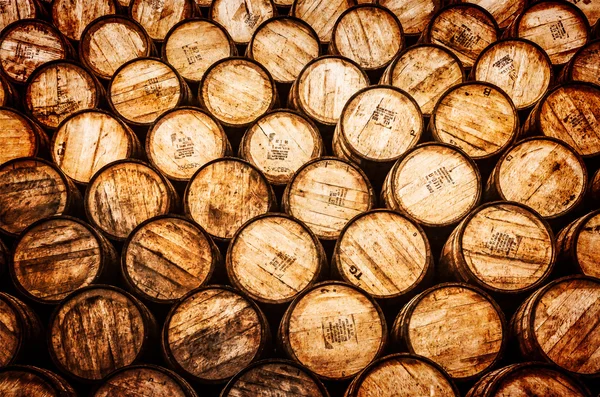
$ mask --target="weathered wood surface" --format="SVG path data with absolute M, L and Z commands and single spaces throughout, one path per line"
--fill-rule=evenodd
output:
M 415 37 L 420 35 L 436 12 L 441 8 L 444 2 L 443 0 L 377 0 L 376 3 L 389 9 L 397 16 L 402 26 L 404 34 Z
M 11 23 L 15 22 L 22 19 L 33 19 L 42 17 L 44 12 L 40 9 L 41 5 L 37 0 L 9 0 L 2 4 L 5 4 L 0 10 L 0 31 Z
M 329 44 L 331 40 L 333 28 L 336 21 L 343 12 L 352 6 L 357 4 L 356 0 L 331 0 L 327 1 L 315 0 L 295 0 L 292 5 L 289 15 L 302 19 L 308 23 L 317 33 L 322 44 Z
M 195 223 L 182 217 L 173 215 L 167 215 L 149 219 L 138 226 L 129 236 L 123 248 L 121 261 L 124 278 L 136 293 L 149 300 L 161 303 L 169 303 L 174 302 L 192 290 L 207 284 L 217 266 L 222 266 L 220 254 L 209 235 Z
M 2 345 L 0 352 L 0 367 L 4 367 L 12 364 L 16 361 L 27 359 L 28 354 L 31 354 L 39 344 L 40 339 L 44 337 L 43 332 L 42 324 L 37 315 L 29 306 L 15 297 L 1 291 L 0 296 L 0 342 Z M 0 381 L 0 390 L 2 390 L 2 381 Z
M 251 363 L 259 359 L 270 342 L 270 334 L 267 320 L 256 304 L 234 291 L 231 287 L 221 286 L 210 286 L 191 293 L 173 307 L 165 323 L 163 330 L 163 345 L 168 363 L 198 381 L 204 383 L 224 383 Z
M 600 201 L 600 170 L 598 170 L 592 178 L 590 184 L 589 188 L 590 192 L 590 196 L 592 200 L 596 200 Z
M 600 86 L 600 40 L 594 40 L 578 50 L 573 56 L 567 65 L 563 69 L 559 77 L 561 82 L 572 81 L 581 81 L 593 83 Z
M 467 3 L 472 3 L 480 6 L 487 10 L 495 19 L 500 29 L 504 29 L 508 27 L 517 16 L 522 13 L 527 4 L 527 0 L 507 0 L 503 1 L 487 0 L 459 0 L 460 2 Z
M 576 272 L 590 276 L 600 278 L 600 250 L 597 249 L 600 245 L 600 210 L 596 210 L 579 218 L 563 228 L 557 238 L 557 249 L 559 253 L 559 259 L 562 263 L 571 265 Z
M 217 22 L 226 28 L 233 41 L 237 44 L 247 44 L 251 39 L 257 27 L 267 20 L 276 15 L 276 11 L 275 6 L 271 0 L 213 0 L 211 6 L 209 14 L 209 18 Z
M 0 123 L 2 127 L 0 130 L 0 140 L 2 143 L 2 149 L 0 152 L 0 164 L 4 163 L 10 160 L 22 157 L 34 157 L 43 154 L 48 149 L 49 143 L 47 134 L 41 129 L 39 125 L 22 113 L 12 108 L 4 107 L 0 107 Z
M 91 22 L 100 17 L 111 14 L 116 14 L 117 8 L 115 0 L 52 0 L 52 23 L 68 38 L 74 41 L 79 41 L 84 30 Z
M 306 367 L 322 379 L 331 380 L 350 379 L 381 354 L 387 341 L 387 332 L 386 323 L 381 310 L 375 301 L 361 290 L 353 286 L 337 281 L 330 281 L 318 284 L 301 294 L 288 308 L 280 324 L 278 339 L 285 354 Z
M 158 42 L 162 42 L 169 30 L 179 22 L 193 17 L 198 14 L 197 6 L 193 0 L 130 0 L 129 11 L 130 16 L 142 25 L 150 37 Z
M 600 6 L 598 2 L 593 0 L 588 1 L 570 0 L 566 0 L 569 2 L 576 5 L 585 15 L 587 19 L 590 26 L 594 27 L 594 25 L 598 26 L 597 23 L 600 18 Z
M 77 397 L 77 394 L 71 386 L 60 376 L 48 370 L 31 366 L 10 366 L 0 369 L 0 394 L 5 397 Z
M 0 106 L 5 107 L 11 107 L 18 106 L 19 102 L 19 96 L 17 91 L 4 75 L 0 75 Z

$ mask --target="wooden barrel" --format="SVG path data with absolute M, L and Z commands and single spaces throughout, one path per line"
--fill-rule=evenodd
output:
M 209 18 L 219 23 L 227 30 L 235 44 L 242 45 L 248 44 L 252 37 L 257 27 L 277 13 L 275 6 L 271 0 L 213 0 L 209 12 Z
M 512 100 L 515 106 L 519 111 L 531 108 L 542 98 L 552 83 L 553 79 L 552 65 L 548 56 L 542 48 L 533 42 L 523 39 L 503 39 L 492 44 L 483 51 L 476 61 L 471 72 L 471 77 L 476 80 L 493 84 L 505 91 Z
M 404 34 L 410 37 L 418 37 L 425 28 L 435 13 L 442 7 L 444 0 L 376 0 L 376 3 L 389 9 L 395 14 L 401 23 Z
M 95 20 L 87 26 L 81 35 L 81 40 L 79 44 L 79 57 L 82 63 L 100 79 L 110 80 L 118 68 L 128 61 L 140 57 L 148 57 L 153 55 L 155 51 L 154 44 L 142 26 L 132 18 L 116 15 L 106 15 Z M 108 52 L 106 47 L 111 48 Z
M 239 146 L 239 156 L 257 167 L 272 185 L 286 185 L 298 169 L 307 162 L 323 155 L 324 151 L 323 141 L 319 130 L 312 121 L 300 114 L 286 109 L 280 109 L 268 113 L 263 116 L 246 131 Z
M 347 221 L 359 214 L 375 207 L 376 199 L 374 191 L 368 179 L 362 170 L 355 165 L 347 161 L 332 157 L 323 157 L 312 160 L 300 167 L 287 186 L 282 199 L 282 207 L 285 212 L 307 224 L 314 234 L 322 240 L 336 240 Z
M 45 16 L 45 11 L 42 4 L 37 0 L 9 0 L 4 3 L 4 6 L 0 8 L 0 31 L 10 24 L 22 19 L 30 19 L 41 18 Z
M 294 0 L 289 14 L 293 16 L 301 19 L 308 23 L 317 33 L 322 44 L 329 44 L 331 40 L 333 28 L 335 23 L 343 12 L 352 6 L 357 4 L 357 0 L 330 0 L 326 1 L 316 0 Z
M 231 145 L 222 127 L 215 118 L 203 110 L 195 107 L 177 107 L 162 114 L 148 132 L 146 139 L 146 153 L 151 164 L 161 171 L 164 175 L 173 180 L 180 181 L 188 181 L 199 168 L 211 160 L 231 155 Z
M 567 65 L 563 68 L 559 77 L 560 82 L 577 81 L 581 81 L 593 83 L 600 86 L 600 40 L 594 40 L 578 50 L 573 56 Z
M 384 182 L 381 194 L 382 201 L 387 208 L 404 213 L 413 221 L 428 227 L 444 227 L 457 223 L 477 206 L 481 197 L 481 177 L 475 163 L 461 150 L 451 145 L 431 142 L 418 145 L 398 160 L 388 174 Z
M 600 278 L 600 269 L 598 266 L 600 255 L 598 248 L 600 243 L 600 209 L 589 213 L 577 219 L 562 229 L 557 237 L 557 247 L 560 263 L 572 266 L 572 270 L 585 275 Z
M 2 345 L 0 352 L 0 367 L 4 367 L 22 361 L 27 361 L 31 355 L 36 353 L 40 340 L 44 337 L 42 325 L 37 315 L 30 307 L 20 300 L 15 297 L 0 291 L 0 341 Z M 2 390 L 2 380 L 0 380 L 0 390 Z
M 596 200 L 600 201 L 600 170 L 598 170 L 594 175 L 590 183 L 589 192 L 590 190 L 590 197 L 592 200 Z
M 553 65 L 562 65 L 568 62 L 577 50 L 588 42 L 590 26 L 584 13 L 574 4 L 561 0 L 539 1 L 531 4 L 514 20 L 505 32 L 505 37 L 522 38 L 530 40 L 538 44 L 548 55 Z
M 0 130 L 0 140 L 2 143 L 2 149 L 0 152 L 0 164 L 4 163 L 10 160 L 22 157 L 33 157 L 38 156 L 46 152 L 49 146 L 48 137 L 41 127 L 32 120 L 20 112 L 14 109 L 6 107 L 0 107 L 0 123 L 2 127 Z
M 43 218 L 77 212 L 81 204 L 81 195 L 72 181 L 63 174 L 58 167 L 43 159 L 31 157 L 25 157 L 8 161 L 0 165 L 0 232 L 15 237 L 31 224 Z
M 127 62 L 117 69 L 108 85 L 108 102 L 114 113 L 132 125 L 149 126 L 154 123 L 159 116 L 166 111 L 190 103 L 192 94 L 184 80 L 172 66 L 158 59 L 150 58 L 137 58 Z
M 551 274 L 556 258 L 555 241 L 551 228 L 536 212 L 521 204 L 504 202 L 494 202 L 484 204 L 469 214 L 457 227 L 446 242 L 441 255 L 438 272 L 449 278 L 475 285 L 492 293 L 521 293 L 539 287 Z
M 186 397 L 198 397 L 193 388 L 181 377 L 174 372 L 162 367 L 146 364 L 141 365 L 134 365 L 122 368 L 116 371 L 103 380 L 102 384 L 89 396 L 94 397 L 131 397 L 136 395 L 145 396 Z
M 162 346 L 167 362 L 178 371 L 201 383 L 224 383 L 240 371 L 263 356 L 270 344 L 271 337 L 267 320 L 256 303 L 244 297 L 230 287 L 214 285 L 193 291 L 173 306 L 165 322 L 162 334 Z
M 526 360 L 545 361 L 573 374 L 584 376 L 597 376 L 600 372 L 600 363 L 595 354 L 600 338 L 600 328 L 597 321 L 600 311 L 597 302 L 600 296 L 600 280 L 589 276 L 577 275 L 555 280 L 534 292 L 519 308 L 511 320 L 511 327 L 521 354 Z
M 349 386 L 344 397 L 359 397 L 392 396 L 403 397 L 432 395 L 438 397 L 459 397 L 460 395 L 456 387 L 444 369 L 433 361 L 421 356 L 405 353 L 397 353 L 380 358 L 372 363 L 355 378 Z
M 187 19 L 176 24 L 166 35 L 162 47 L 162 59 L 173 66 L 185 80 L 191 83 L 199 83 L 207 70 L 212 64 L 221 59 L 237 55 L 237 49 L 226 29 L 214 21 L 203 19 Z
M 12 107 L 19 106 L 21 102 L 20 101 L 19 94 L 9 81 L 4 76 L 0 74 L 0 107 Z
M 427 237 L 423 229 L 399 213 L 385 209 L 376 209 L 356 216 L 345 225 L 339 236 L 333 253 L 332 262 L 333 272 L 346 282 L 355 285 L 377 299 L 390 299 L 406 296 L 420 287 L 432 274 L 434 262 Z
M 519 142 L 502 155 L 489 178 L 486 187 L 486 199 L 495 199 L 515 201 L 528 206 L 537 212 L 545 219 L 551 219 L 559 217 L 568 213 L 580 203 L 585 193 L 587 181 L 587 171 L 582 158 L 569 146 L 555 138 L 543 137 L 535 137 L 525 139 Z
M 597 2 L 592 1 L 566 0 L 571 3 L 575 4 L 585 15 L 587 19 L 590 26 L 593 27 L 595 26 L 598 27 L 598 22 L 600 19 L 600 7 Z
M 112 14 L 116 14 L 118 6 L 116 0 L 52 0 L 52 23 L 68 38 L 76 42 L 79 41 L 85 28 L 93 21 L 100 17 Z M 111 45 L 110 50 L 113 50 Z
M 276 198 L 272 189 L 263 174 L 253 165 L 243 160 L 232 157 L 228 157 L 210 161 L 198 169 L 188 184 L 183 198 L 185 213 L 199 224 L 214 238 L 219 241 L 228 241 L 245 222 L 256 216 L 264 214 L 275 209 L 277 205 Z
M 72 47 L 65 37 L 52 25 L 45 21 L 29 19 L 23 19 L 8 25 L 0 34 L 0 68 L 7 78 L 12 82 L 20 84 L 25 83 L 34 70 L 39 66 L 52 60 L 65 59 L 72 55 Z
M 118 259 L 116 251 L 106 238 L 91 226 L 76 218 L 68 216 L 59 216 L 40 220 L 29 227 L 22 233 L 15 248 L 10 270 L 12 279 L 16 287 L 30 299 L 45 304 L 57 304 L 71 293 L 79 289 L 108 279 L 112 275 L 116 274 Z
M 160 303 L 173 303 L 193 289 L 201 287 L 208 282 L 216 268 L 222 265 L 222 258 L 218 249 L 208 234 L 195 222 L 177 215 L 164 215 L 149 219 L 138 226 L 130 233 L 123 247 L 122 254 L 122 271 L 125 280 L 135 294 L 147 300 Z
M 523 127 L 523 132 L 530 135 L 542 135 L 556 138 L 568 144 L 583 157 L 597 157 L 600 153 L 600 87 L 591 83 L 581 82 L 571 82 L 556 87 L 547 93 L 533 109 Z
M 262 64 L 271 74 L 276 82 L 290 84 L 296 79 L 306 64 L 321 54 L 319 37 L 309 24 L 298 18 L 287 16 L 280 16 L 269 19 L 258 26 L 248 45 L 246 55 Z
M 343 380 L 352 378 L 361 371 L 382 353 L 387 341 L 387 327 L 382 311 L 374 299 L 357 287 L 338 281 L 328 281 L 317 284 L 297 297 L 288 308 L 280 323 L 278 338 L 282 350 L 287 356 L 303 365 L 319 377 L 326 380 Z
M 66 175 L 78 183 L 87 184 L 95 173 L 100 169 L 111 162 L 123 159 L 141 157 L 143 150 L 137 137 L 124 122 L 104 110 L 92 109 L 79 111 L 69 116 L 61 122 L 53 135 L 50 147 L 53 161 Z
M 163 41 L 166 35 L 172 27 L 181 21 L 191 18 L 199 14 L 198 9 L 194 0 L 130 0 L 129 9 L 129 15 L 135 20 L 141 24 L 152 39 L 159 43 Z
M 495 42 L 500 36 L 498 26 L 492 15 L 483 8 L 474 4 L 462 3 L 447 6 L 437 12 L 430 21 L 419 39 L 420 42 L 438 44 L 452 51 L 460 60 L 465 68 L 471 68 L 479 55 L 487 46 Z
M 487 10 L 494 18 L 500 29 L 504 29 L 508 27 L 517 16 L 522 13 L 527 4 L 527 0 L 507 0 L 503 1 L 489 0 L 459 0 L 459 2 L 476 4 Z
M 441 366 L 454 380 L 463 381 L 476 378 L 494 366 L 501 358 L 507 342 L 506 326 L 503 312 L 494 300 L 483 291 L 471 285 L 459 283 L 441 283 L 423 292 L 411 300 L 398 314 L 391 330 L 391 337 L 397 346 L 406 346 L 408 352 L 429 358 Z
M 260 361 L 250 365 L 233 377 L 221 392 L 220 397 L 262 397 L 295 395 L 299 396 L 322 397 L 329 397 L 327 390 L 316 376 L 309 371 L 304 367 L 292 361 L 279 359 L 270 359 Z
M 135 227 L 147 219 L 174 211 L 178 204 L 178 196 L 170 182 L 158 171 L 149 165 L 139 160 L 128 159 L 115 161 L 103 167 L 92 177 L 86 190 L 84 202 L 86 215 L 91 224 L 103 231 L 109 238 L 119 241 L 123 241 Z
M 117 287 L 106 285 L 97 285 L 81 289 L 68 296 L 53 313 L 48 330 L 49 349 L 52 360 L 59 369 L 80 381 L 98 381 L 117 369 L 133 364 L 150 347 L 156 326 L 154 318 L 150 312 L 140 301 Z
M 358 91 L 369 86 L 369 80 L 365 72 L 353 61 L 345 57 L 330 55 L 314 59 L 306 65 L 292 86 L 289 95 L 288 106 L 305 114 L 310 118 L 320 124 L 327 126 L 333 126 L 337 123 L 346 102 Z
M 226 257 L 226 267 L 229 279 L 233 286 L 257 302 L 269 304 L 283 304 L 289 302 L 324 276 L 328 272 L 327 258 L 319 240 L 305 224 L 284 214 L 267 214 L 253 218 L 240 227 L 230 242 Z
M 571 397 L 591 397 L 591 395 L 579 380 L 564 373 L 547 364 L 535 362 L 512 364 L 487 374 L 472 387 L 466 397 L 499 397 L 503 396 L 520 397 L 542 396 Z
M 384 68 L 404 49 L 404 36 L 401 23 L 393 12 L 384 7 L 372 4 L 360 4 L 344 11 L 335 23 L 332 33 L 332 39 L 329 45 L 329 53 L 343 56 L 353 60 L 364 70 L 376 70 Z
M 435 44 L 418 44 L 405 49 L 386 69 L 379 83 L 392 85 L 405 91 L 415 99 L 425 117 L 429 117 L 435 105 L 443 93 L 453 86 L 465 81 L 466 77 L 462 64 L 456 55 L 443 47 Z
M 48 370 L 31 366 L 8 366 L 10 367 L 0 368 L 0 394 L 5 397 L 27 397 L 31 396 L 56 397 L 77 397 L 77 394 L 67 381 L 58 375 Z
M 511 99 L 503 90 L 492 84 L 485 82 L 467 82 L 453 87 L 444 93 L 437 103 L 432 113 L 429 125 L 429 130 L 435 140 L 457 146 L 474 160 L 482 160 L 497 156 L 513 143 L 519 133 L 520 122 L 518 112 Z
M 198 97 L 201 105 L 203 107 L 225 126 L 241 128 L 251 125 L 263 115 L 277 106 L 279 101 L 274 80 L 266 68 L 256 61 L 241 57 L 228 57 L 220 60 L 211 65 L 205 73 L 199 87 Z

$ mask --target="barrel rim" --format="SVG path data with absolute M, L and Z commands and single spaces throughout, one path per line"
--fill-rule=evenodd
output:
M 218 22 L 214 17 L 213 12 L 214 14 L 214 9 L 216 1 L 223 1 L 227 2 L 229 0 L 211 0 L 211 4 L 208 8 L 208 18 L 212 21 Z M 278 16 L 278 8 L 273 0 L 258 0 L 264 2 L 268 2 L 271 6 L 271 10 L 273 11 L 273 15 L 271 18 L 267 18 L 265 21 L 277 16 Z M 236 42 L 232 37 L 232 42 L 236 45 L 245 46 L 249 45 L 249 41 L 247 42 Z M 256 27 L 255 30 L 256 31 L 258 27 Z M 251 37 L 250 41 L 253 38 Z
M 50 7 L 50 19 L 52 23 L 56 28 L 60 30 L 58 26 L 58 21 L 55 15 L 59 12 L 57 11 L 58 3 L 63 0 L 52 0 Z M 112 13 L 106 14 L 102 16 L 110 15 L 115 15 L 119 12 L 120 6 L 117 0 L 102 0 L 111 3 L 114 10 Z M 82 33 L 78 39 L 71 38 L 64 34 L 63 35 L 73 42 L 78 43 L 80 42 L 83 35 L 83 29 Z M 78 22 L 84 22 L 79 14 Z M 84 28 L 84 30 L 89 26 L 89 22 Z M 85 6 L 86 1 L 84 0 L 83 3 Z M 74 7 L 73 3 L 71 5 L 72 6 L 68 8 Z
M 189 19 L 201 14 L 198 4 L 195 0 L 182 0 L 183 3 L 187 3 L 187 7 L 189 8 L 190 16 L 186 18 L 184 14 L 182 21 L 181 19 L 179 22 Z M 132 19 L 137 21 L 133 15 L 133 10 L 135 2 L 145 1 L 147 0 L 129 0 L 129 6 L 126 7 L 126 16 Z M 166 36 L 161 39 L 157 38 L 153 38 L 144 27 L 144 30 L 148 35 L 153 42 L 161 44 L 164 43 Z M 186 8 L 184 5 L 184 10 Z M 162 61 L 166 63 L 166 61 Z M 45 0 L 43 1 L 49 1 Z
M 13 313 L 17 323 L 18 329 L 19 330 L 17 344 L 14 353 L 10 359 L 5 365 L 0 367 L 0 373 L 8 367 L 15 365 L 15 362 L 20 361 L 19 356 L 24 348 L 23 344 L 27 343 L 23 335 L 27 332 L 27 328 L 25 322 L 21 316 L 22 310 L 13 300 L 14 299 L 24 304 L 26 303 L 20 301 L 17 297 L 4 291 L 0 291 L 0 300 L 9 306 Z M 3 340 L 2 348 L 5 349 L 6 345 Z M 36 317 L 37 313 L 35 313 Z
M 583 52 L 589 49 L 593 45 L 598 44 L 600 47 L 600 37 L 594 38 L 590 36 L 587 43 L 577 50 L 573 55 L 569 61 L 565 64 L 564 68 L 561 72 L 566 78 L 565 82 L 581 82 L 581 80 L 573 80 L 573 74 L 575 61 L 580 57 Z M 596 83 L 589 82 L 591 83 L 596 85 L 596 86 L 600 85 L 600 82 Z M 597 24 L 600 28 L 600 23 L 597 22 Z
M 62 376 L 55 372 L 47 369 L 31 365 L 19 364 L 11 364 L 11 365 L 0 367 L 0 373 L 15 371 L 19 371 L 29 373 L 41 378 L 58 393 L 62 396 L 66 391 L 64 390 L 60 390 L 60 386 L 67 390 L 67 394 L 71 386 Z M 64 394 L 65 397 L 73 397 L 76 395 Z M 49 372 L 52 376 L 48 375 Z
M 31 156 L 26 157 L 38 157 L 45 142 L 40 136 L 42 132 L 45 134 L 38 123 L 33 120 L 27 114 L 12 107 L 6 106 L 0 106 L 0 113 L 5 112 L 11 113 L 26 123 L 31 130 L 31 134 L 35 141 L 35 153 Z M 0 79 L 4 76 L 0 75 Z M 0 162 L 0 167 L 2 164 Z

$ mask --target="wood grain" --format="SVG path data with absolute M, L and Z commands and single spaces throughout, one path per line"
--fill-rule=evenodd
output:
M 47 134 L 33 121 L 25 115 L 14 109 L 6 107 L 0 107 L 0 123 L 2 127 L 0 130 L 0 140 L 2 143 L 2 149 L 0 152 L 0 164 L 4 163 L 10 160 L 22 157 L 34 157 L 42 154 L 48 149 L 49 143 Z
M 600 270 L 597 265 L 599 257 L 598 248 L 600 241 L 600 210 L 595 210 L 577 219 L 562 229 L 558 235 L 557 240 L 557 248 L 561 262 L 571 265 L 575 271 L 590 276 L 600 278 Z
M 293 16 L 301 19 L 308 23 L 317 33 L 322 44 L 327 44 L 331 41 L 333 26 L 337 20 L 344 11 L 352 6 L 357 4 L 356 0 L 332 0 L 328 1 L 312 0 L 294 0 L 289 14 Z
M 74 41 L 79 41 L 86 26 L 96 19 L 103 16 L 116 13 L 117 7 L 115 0 L 52 0 L 52 23 L 68 38 Z
M 487 10 L 494 18 L 500 29 L 504 29 L 508 27 L 512 21 L 522 13 L 527 4 L 527 0 L 507 0 L 503 1 L 487 0 L 461 0 L 459 2 L 476 4 Z
M 569 2 L 576 5 L 585 15 L 587 19 L 590 26 L 594 26 L 594 25 L 598 26 L 597 23 L 600 18 L 600 7 L 596 1 L 588 1 L 566 0 Z
M 563 69 L 559 77 L 561 82 L 572 81 L 581 81 L 588 82 L 600 85 L 600 40 L 594 40 L 578 50 L 571 59 L 567 65 Z
M 39 8 L 39 3 L 35 0 L 10 0 L 5 2 L 3 7 L 0 10 L 0 31 L 11 23 L 15 22 L 22 19 L 32 19 L 41 17 L 42 15 Z
M 71 386 L 60 376 L 45 369 L 29 366 L 22 366 L 11 366 L 0 369 L 0 394 L 5 397 L 77 397 L 77 394 Z
M 165 37 L 171 28 L 179 22 L 193 17 L 198 14 L 197 6 L 193 0 L 130 0 L 129 11 L 131 17 L 142 25 L 150 37 L 158 42 L 162 42 Z
M 12 295 L 2 292 L 0 295 L 0 343 L 2 343 L 2 349 L 0 352 L 0 366 L 5 367 L 28 357 L 35 349 L 40 347 L 39 340 L 44 336 L 41 322 L 35 312 L 26 304 Z
M 247 44 L 251 39 L 257 27 L 267 20 L 276 15 L 276 10 L 272 0 L 213 0 L 210 9 L 209 18 L 221 24 L 228 32 L 235 43 L 240 45 Z
M 390 9 L 398 18 L 401 23 L 404 33 L 408 36 L 416 37 L 420 35 L 436 12 L 441 8 L 444 2 L 441 0 L 377 0 L 376 3 Z

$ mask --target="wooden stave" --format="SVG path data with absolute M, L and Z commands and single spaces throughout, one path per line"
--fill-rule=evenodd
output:
M 41 126 L 27 115 L 12 107 L 0 107 L 0 112 L 8 112 L 23 120 L 27 124 L 28 124 L 32 132 L 32 136 L 34 137 L 34 150 L 29 157 L 41 157 L 45 155 L 49 151 L 50 145 L 50 140 L 47 134 Z M 18 158 L 19 157 L 14 157 L 10 160 Z
M 16 363 L 25 362 L 28 357 L 34 353 L 41 347 L 40 340 L 43 339 L 45 330 L 39 317 L 32 307 L 16 297 L 5 292 L 0 292 L 0 299 L 13 311 L 20 333 L 18 343 L 14 354 L 8 362 L 0 366 L 0 368 L 16 364 Z
M 4 373 L 12 371 L 24 372 L 28 372 L 38 377 L 47 382 L 47 384 L 53 388 L 60 397 L 77 397 L 78 395 L 71 385 L 61 376 L 44 368 L 31 366 L 32 365 L 11 365 L 11 366 L 0 368 L 0 373 Z
M 593 277 L 597 277 L 597 275 L 591 274 L 586 274 L 581 263 L 580 263 L 577 252 L 578 244 L 577 244 L 580 234 L 587 222 L 600 214 L 600 209 L 597 209 L 581 217 L 579 217 L 561 229 L 556 238 L 557 255 L 560 262 L 569 265 L 571 270 L 574 270 L 576 274 L 581 274 Z

